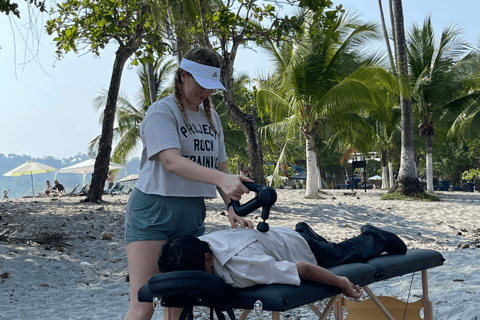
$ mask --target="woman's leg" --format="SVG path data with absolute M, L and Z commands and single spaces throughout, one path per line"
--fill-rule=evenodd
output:
M 152 303 L 140 302 L 138 300 L 138 291 L 148 280 L 153 275 L 159 273 L 157 262 L 158 255 L 165 241 L 138 241 L 127 244 L 126 248 L 128 260 L 128 266 L 130 282 L 130 301 L 129 310 L 124 320 L 150 320 L 154 311 Z
M 130 301 L 129 310 L 124 320 L 149 320 L 153 315 L 154 311 L 152 302 L 138 302 L 138 291 L 148 280 L 153 275 L 159 273 L 157 262 L 161 247 L 166 241 L 138 241 L 127 244 L 126 248 L 127 252 L 130 283 Z M 169 315 L 164 319 L 173 320 L 178 320 L 181 313 L 181 309 L 171 309 L 165 313 Z

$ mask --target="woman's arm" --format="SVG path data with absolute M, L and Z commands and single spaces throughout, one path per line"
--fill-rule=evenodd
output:
M 340 277 L 321 267 L 305 262 L 296 263 L 298 273 L 300 278 L 338 287 L 342 289 L 343 294 L 349 297 L 354 298 L 360 298 L 363 293 L 363 289 L 358 286 L 351 283 L 348 278 L 344 277 Z
M 248 227 L 249 229 L 253 228 L 253 224 L 249 219 L 245 219 L 237 215 L 234 211 L 233 206 L 230 206 L 227 211 L 228 213 L 228 219 L 232 227 L 232 228 L 236 228 L 236 224 L 239 223 L 242 228 Z M 218 171 L 225 172 L 223 173 L 229 174 L 229 171 L 227 162 L 223 162 L 218 164 Z M 217 187 L 217 189 L 222 198 L 227 205 L 230 203 L 231 199 L 225 194 L 221 188 Z M 254 182 L 248 178 L 247 177 L 248 181 L 244 181 L 247 182 Z
M 236 200 L 240 200 L 242 194 L 250 192 L 243 184 L 242 181 L 248 182 L 252 182 L 249 178 L 241 176 L 227 174 L 225 172 L 204 167 L 182 156 L 179 149 L 167 149 L 158 153 L 158 156 L 162 164 L 166 170 L 189 180 L 216 185 L 218 187 L 223 191 L 225 198 Z

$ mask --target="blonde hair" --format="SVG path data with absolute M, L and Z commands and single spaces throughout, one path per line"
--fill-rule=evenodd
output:
M 184 56 L 184 58 L 197 63 L 214 67 L 219 68 L 221 67 L 221 56 L 214 51 L 208 48 L 193 48 L 187 52 Z M 175 75 L 175 82 L 174 86 L 175 90 L 175 98 L 181 112 L 182 118 L 184 121 L 188 130 L 192 132 L 192 129 L 188 122 L 188 118 L 186 113 L 185 108 L 181 100 L 181 92 L 182 86 L 181 73 L 184 69 L 178 68 Z M 209 123 L 212 127 L 215 133 L 218 135 L 212 116 L 211 107 L 211 102 L 208 96 L 203 102 L 204 111 L 207 119 Z

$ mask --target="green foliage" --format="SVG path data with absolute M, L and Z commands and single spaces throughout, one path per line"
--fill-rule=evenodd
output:
M 287 40 L 291 41 L 304 32 L 302 26 L 306 20 L 312 23 L 328 26 L 332 25 L 338 14 L 344 11 L 342 5 L 334 8 L 332 1 L 326 0 L 287 0 L 287 4 L 294 8 L 298 6 L 305 11 L 298 14 L 279 16 L 277 11 L 277 7 L 271 4 L 266 4 L 258 5 L 256 0 L 239 0 L 237 1 L 230 1 L 226 4 L 220 2 L 218 9 L 205 14 L 205 21 L 198 19 L 197 25 L 191 28 L 190 33 L 195 35 L 199 38 L 203 37 L 203 27 L 202 23 L 205 22 L 208 30 L 219 38 L 221 42 L 234 42 L 255 41 L 258 46 L 268 40 L 278 41 Z M 266 21 L 270 21 L 270 25 L 267 25 Z M 217 42 L 214 46 L 218 46 Z
M 149 58 L 155 51 L 162 52 L 162 43 L 160 35 L 156 30 L 156 25 L 145 2 L 140 0 L 68 0 L 57 5 L 57 11 L 51 10 L 51 15 L 57 14 L 54 18 L 47 21 L 46 29 L 49 35 L 55 34 L 55 40 L 57 48 L 56 54 L 60 57 L 65 53 L 72 51 L 77 52 L 79 47 L 83 49 L 85 44 L 96 56 L 100 55 L 100 50 L 113 40 L 120 46 L 132 46 L 136 52 L 133 64 L 138 65 L 138 59 L 145 63 L 153 60 Z
M 18 4 L 9 0 L 0 0 L 0 12 L 4 12 L 7 16 L 11 13 L 20 18 L 20 12 L 18 8 Z M 32 4 L 36 7 L 37 7 L 40 12 L 44 12 L 46 11 L 45 6 L 45 0 L 41 1 L 37 0 L 25 0 L 28 4 Z
M 366 121 L 364 108 L 369 105 L 375 105 L 377 109 L 370 108 L 370 113 L 383 114 L 372 93 L 368 79 L 375 78 L 376 70 L 361 66 L 363 61 L 355 52 L 361 49 L 366 40 L 376 37 L 376 25 L 362 24 L 348 13 L 341 14 L 334 20 L 334 24 L 327 26 L 321 23 L 313 24 L 304 23 L 305 33 L 294 42 L 281 42 L 278 46 L 271 42 L 264 47 L 276 61 L 276 72 L 267 79 L 260 81 L 260 87 L 257 93 L 257 102 L 261 117 L 267 116 L 273 123 L 261 129 L 263 136 L 271 141 L 272 148 L 280 149 L 282 154 L 287 153 L 287 142 L 298 148 L 300 136 L 316 142 L 316 150 L 323 168 L 333 173 L 339 169 L 339 159 L 343 153 L 338 152 L 339 139 L 353 143 L 367 145 L 365 137 L 372 137 L 373 131 Z
M 462 180 L 467 181 L 473 181 L 476 179 L 480 179 L 480 169 L 478 168 L 472 168 L 474 169 L 470 169 L 462 173 Z
M 413 196 L 407 196 L 401 193 L 397 192 L 395 193 L 390 193 L 386 194 L 381 197 L 381 200 L 394 200 L 415 201 L 440 201 L 440 198 L 432 194 L 425 192 L 420 194 L 416 194 Z

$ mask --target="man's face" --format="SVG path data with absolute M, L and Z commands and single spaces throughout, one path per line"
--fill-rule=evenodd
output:
M 214 259 L 212 254 L 208 253 L 206 253 L 205 256 L 205 270 L 207 273 L 214 274 Z

